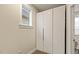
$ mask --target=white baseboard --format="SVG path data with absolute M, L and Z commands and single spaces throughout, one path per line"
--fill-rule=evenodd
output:
M 35 48 L 33 49 L 26 54 L 31 54 L 38 49 Z

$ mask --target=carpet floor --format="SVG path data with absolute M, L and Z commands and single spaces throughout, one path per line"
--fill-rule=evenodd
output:
M 42 52 L 42 51 L 37 50 L 32 53 L 33 54 L 48 54 L 46 52 Z

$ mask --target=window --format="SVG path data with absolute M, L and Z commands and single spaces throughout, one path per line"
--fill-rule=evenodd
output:
M 22 19 L 20 23 L 21 27 L 23 27 L 28 28 L 32 26 L 32 10 L 25 5 L 22 5 Z
M 76 16 L 75 19 L 75 35 L 79 35 L 79 16 Z

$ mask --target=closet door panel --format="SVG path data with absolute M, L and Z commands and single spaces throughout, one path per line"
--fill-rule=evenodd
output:
M 52 53 L 52 9 L 45 11 L 44 12 L 44 51 L 50 53 Z
M 65 51 L 65 6 L 59 6 L 61 7 L 54 8 L 53 11 L 54 12 L 53 15 L 54 13 L 53 18 L 53 53 L 57 54 L 60 53 L 58 54 L 63 54 Z
M 37 49 L 43 51 L 43 46 L 44 48 L 43 43 L 43 13 L 37 13 Z

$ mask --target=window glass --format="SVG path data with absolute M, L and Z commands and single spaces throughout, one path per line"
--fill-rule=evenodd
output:
M 75 17 L 75 35 L 79 35 L 79 17 L 77 17 L 79 16 Z
M 32 13 L 31 8 L 30 10 L 27 6 L 23 5 L 22 6 L 22 19 L 21 24 L 24 25 L 28 26 L 32 26 Z

